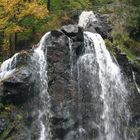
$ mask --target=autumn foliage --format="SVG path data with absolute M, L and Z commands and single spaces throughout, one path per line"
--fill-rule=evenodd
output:
M 29 30 L 29 28 L 35 30 L 36 28 L 36 27 L 34 23 L 45 18 L 48 14 L 47 6 L 44 2 L 44 4 L 41 3 L 40 4 L 38 0 L 0 0 L 0 32 L 3 33 L 4 38 L 3 39 L 3 48 L 2 46 L 3 52 L 7 52 L 11 51 L 11 53 L 14 53 L 14 51 L 16 43 L 17 33 L 26 32 L 24 31 Z M 26 21 L 27 25 L 31 25 L 30 26 L 26 26 L 25 21 Z M 32 20 L 32 24 L 30 24 L 31 19 Z M 30 19 L 28 21 L 26 19 Z

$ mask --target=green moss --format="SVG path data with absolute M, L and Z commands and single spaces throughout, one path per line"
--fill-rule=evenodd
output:
M 0 66 L 3 61 L 3 59 L 1 55 L 0 58 Z
M 136 134 L 134 135 L 140 134 L 140 127 L 129 127 L 127 128 L 128 132 L 130 132 L 132 134 Z
M 81 9 L 90 8 L 92 5 L 93 4 L 89 1 L 91 0 L 76 0 L 78 1 L 72 0 L 68 0 L 64 1 L 60 0 L 61 1 L 55 0 L 53 0 L 51 3 L 51 11 L 66 11 L 74 9 Z
M 3 118 L 7 120 L 7 122 L 10 122 L 10 116 L 13 109 L 14 108 L 13 105 L 9 104 L 10 105 L 5 105 L 1 104 L 2 110 L 0 112 L 0 118 Z
M 0 114 L 0 118 L 8 118 L 6 117 L 10 114 L 6 111 L 2 111 Z
M 19 130 L 23 128 L 24 124 L 24 113 L 21 109 L 20 107 L 15 106 L 11 104 L 7 104 L 2 106 L 5 106 L 2 108 L 4 108 L 2 112 L 0 112 L 0 118 L 1 118 L 5 119 L 6 123 L 6 125 L 3 132 L 0 135 L 0 140 L 15 140 L 15 136 L 18 134 L 16 133 L 20 131 Z
M 4 110 L 4 106 L 1 102 L 0 105 L 0 111 Z
M 112 35 L 114 39 L 114 45 L 120 49 L 120 50 L 126 54 L 128 59 L 132 61 L 137 62 L 137 58 L 140 53 L 140 43 L 133 40 L 129 38 L 128 34 L 126 33 L 113 32 Z
M 9 137 L 10 133 L 14 130 L 15 124 L 13 123 L 9 125 L 8 126 L 4 131 L 0 137 L 1 140 L 5 140 Z
M 23 120 L 23 116 L 21 114 L 17 114 L 16 116 L 16 120 L 19 121 Z
M 106 45 L 106 46 L 110 53 L 111 52 L 114 56 L 115 54 L 115 53 L 112 42 L 110 40 L 106 39 L 104 40 Z

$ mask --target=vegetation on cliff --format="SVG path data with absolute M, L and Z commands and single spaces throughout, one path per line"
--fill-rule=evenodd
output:
M 131 1 L 133 0 L 75 0 L 47 0 L 49 1 L 43 0 L 0 0 L 0 62 L 9 57 L 18 50 L 25 49 L 32 46 L 32 44 L 37 43 L 41 37 L 45 32 L 50 30 L 59 28 L 63 24 L 68 23 L 70 19 L 71 13 L 70 11 L 92 10 L 105 16 L 109 25 L 113 28 L 111 34 L 113 37 L 113 42 L 106 38 L 106 43 L 109 49 L 114 53 L 114 49 L 112 46 L 119 48 L 123 52 L 125 52 L 129 60 L 139 63 L 140 45 L 140 0 Z M 3 140 L 5 139 L 10 140 L 15 140 L 16 135 L 15 133 L 21 128 L 23 127 L 24 130 L 24 124 L 28 125 L 32 118 L 27 117 L 30 116 L 23 111 L 23 106 L 18 106 L 8 103 L 10 104 L 0 104 L 0 122 L 3 126 L 3 129 L 0 130 L 0 139 Z M 3 124 L 3 122 L 7 122 L 7 124 Z M 10 137 L 11 135 L 15 136 L 15 137 Z M 56 59 L 56 57 L 53 58 Z
M 130 59 L 135 59 L 139 56 L 140 50 L 140 45 L 139 41 L 140 37 L 140 24 L 139 26 L 140 18 L 140 0 L 131 1 L 133 0 L 114 0 L 116 1 L 110 0 L 65 0 L 67 1 L 62 0 L 58 1 L 58 0 L 12 0 L 0 0 L 0 55 L 0 59 L 4 59 L 10 56 L 14 53 L 19 50 L 25 49 L 33 44 L 38 42 L 42 35 L 47 31 L 58 28 L 63 24 L 68 22 L 70 18 L 70 11 L 85 10 L 92 10 L 98 13 L 107 15 L 108 22 L 112 27 L 112 36 L 114 37 L 115 41 L 113 45 L 115 45 L 120 48 L 123 52 L 127 53 Z

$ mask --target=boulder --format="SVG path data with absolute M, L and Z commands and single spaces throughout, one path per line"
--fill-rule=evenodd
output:
M 76 35 L 77 39 L 81 40 L 82 38 L 83 40 L 83 32 L 81 27 L 78 27 L 78 25 L 68 25 L 66 26 L 62 26 L 61 30 L 63 30 L 61 31 L 65 33 L 63 34 L 65 34 L 69 37 L 75 37 Z
M 9 77 L 1 82 L 3 82 L 3 91 L 2 102 L 7 103 L 21 104 L 22 103 L 26 101 L 32 96 L 33 96 L 34 92 L 34 83 L 35 82 L 31 81 L 31 74 L 27 69 L 26 67 L 22 68 L 21 68 L 15 72 Z
M 34 89 L 35 77 L 33 77 L 34 73 L 34 69 L 35 63 L 33 66 L 32 63 L 32 53 L 30 52 L 24 51 L 20 51 L 22 52 L 17 53 L 17 55 L 11 59 L 13 61 L 9 62 L 10 67 L 7 69 L 10 71 L 14 71 L 6 77 L 2 78 L 0 82 L 0 96 L 1 102 L 5 104 L 5 103 L 22 104 L 27 101 L 30 97 L 34 95 Z M 9 71 L 4 70 L 5 74 Z
M 62 32 L 65 32 L 63 33 L 71 39 L 71 43 L 72 51 L 73 49 L 75 53 L 76 51 L 76 56 L 79 56 L 82 52 L 84 48 L 83 49 L 84 38 L 83 33 L 83 29 L 77 25 L 66 25 L 68 26 L 64 26 L 61 28 Z

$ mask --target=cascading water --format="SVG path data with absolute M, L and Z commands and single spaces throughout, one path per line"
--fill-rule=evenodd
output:
M 16 59 L 18 54 L 17 52 L 14 56 L 3 62 L 0 68 L 0 80 L 1 80 L 8 77 L 10 75 L 15 71 L 15 69 Z
M 45 34 L 42 38 L 39 44 L 39 46 L 36 50 L 35 48 L 34 54 L 37 59 L 37 61 L 39 64 L 39 74 L 40 78 L 39 81 L 40 79 L 39 83 L 40 81 L 39 88 L 39 98 L 40 96 L 39 103 L 40 101 L 39 112 L 38 119 L 40 127 L 40 133 L 39 140 L 49 140 L 49 119 L 48 121 L 49 113 L 49 103 L 50 97 L 47 90 L 48 89 L 47 74 L 47 62 L 46 57 L 45 57 L 47 52 L 47 48 L 46 47 L 48 46 L 44 45 L 47 43 L 45 41 L 47 37 L 48 37 L 50 33 L 49 32 Z
M 69 47 L 70 53 L 70 57 L 71 67 L 70 65 L 71 69 L 70 67 L 71 71 L 71 75 L 72 77 L 73 64 L 73 57 L 72 44 L 72 40 L 69 38 L 68 37 L 69 41 Z
M 135 86 L 139 94 L 140 94 L 140 89 L 136 81 L 135 73 L 133 71 L 132 75 L 133 73 L 133 78 Z
M 125 134 L 120 134 L 122 133 L 126 133 L 121 129 L 125 126 L 122 125 L 123 121 L 125 121 L 123 117 L 125 116 L 126 122 L 127 124 L 127 120 L 129 116 L 129 114 L 126 107 L 126 99 L 128 92 L 125 87 L 124 83 L 121 78 L 121 73 L 119 67 L 113 62 L 109 53 L 105 47 L 104 41 L 103 40 L 99 34 L 93 34 L 88 32 L 84 33 L 93 41 L 96 55 L 97 62 L 99 66 L 99 80 L 101 87 L 101 94 L 100 96 L 103 103 L 103 112 L 101 116 L 101 118 L 103 121 L 100 125 L 100 127 L 104 127 L 105 138 L 108 140 L 118 139 L 121 140 L 127 139 L 127 137 L 125 137 Z
M 78 61 L 78 80 L 79 82 L 78 86 L 82 80 L 81 80 L 84 76 L 82 72 L 84 70 L 79 70 L 80 68 L 85 70 L 84 71 L 90 75 L 90 81 L 89 78 L 87 84 L 88 88 L 92 91 L 90 91 L 93 97 L 97 96 L 102 105 L 99 106 L 98 111 L 98 123 L 96 120 L 96 127 L 98 127 L 99 135 L 97 139 L 100 140 L 128 140 L 135 139 L 130 137 L 130 136 L 127 132 L 127 130 L 129 119 L 130 114 L 127 105 L 127 98 L 129 94 L 125 86 L 126 83 L 125 83 L 120 69 L 116 62 L 114 62 L 111 56 L 106 48 L 105 44 L 101 36 L 98 34 L 93 33 L 89 32 L 84 32 L 85 46 L 85 51 L 84 55 L 81 56 Z M 96 17 L 90 12 L 85 12 L 80 15 L 79 25 L 84 27 L 85 28 L 88 22 L 88 21 L 92 19 L 96 20 Z M 99 86 L 95 91 L 95 84 L 96 82 Z M 84 18 L 89 20 L 84 20 L 83 20 L 80 18 Z M 79 90 L 80 90 L 80 86 L 79 85 Z M 81 71 L 81 75 L 80 72 Z

